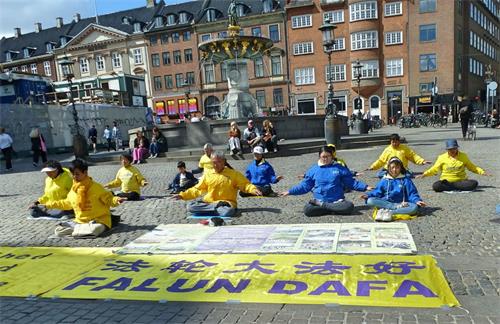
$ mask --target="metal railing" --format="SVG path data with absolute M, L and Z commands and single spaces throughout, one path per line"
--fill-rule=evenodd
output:
M 122 106 L 129 106 L 129 101 L 127 91 L 112 90 L 100 88 L 87 88 L 83 89 L 51 92 L 44 94 L 46 104 L 52 104 L 63 105 L 71 103 L 71 97 L 72 95 L 75 103 L 99 103 L 114 104 Z

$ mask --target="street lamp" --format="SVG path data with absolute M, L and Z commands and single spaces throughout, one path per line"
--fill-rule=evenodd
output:
M 333 144 L 339 147 L 340 145 L 340 120 L 338 117 L 336 106 L 333 101 L 334 100 L 333 81 L 333 73 L 331 56 L 334 50 L 335 43 L 334 32 L 337 27 L 329 21 L 318 28 L 322 33 L 327 35 L 323 43 L 323 47 L 324 51 L 328 56 L 328 99 L 325 111 L 325 119 L 324 123 L 325 137 L 326 144 Z
M 361 70 L 363 66 L 358 59 L 353 67 L 355 71 L 356 75 L 355 75 L 357 83 L 357 97 L 355 101 L 356 103 L 356 108 L 358 111 L 357 115 L 357 119 L 360 120 L 362 119 L 362 111 L 361 113 L 362 106 L 362 102 L 360 96 L 360 85 L 362 74 L 361 75 Z
M 74 123 L 73 128 L 73 147 L 75 158 L 84 158 L 88 156 L 88 149 L 86 140 L 85 136 L 81 132 L 81 128 L 78 123 L 79 121 L 78 114 L 76 109 L 72 91 L 72 80 L 74 76 L 73 69 L 73 61 L 66 56 L 61 60 L 59 62 L 62 72 L 64 78 L 68 81 L 69 85 L 69 97 L 72 107 L 72 112 Z

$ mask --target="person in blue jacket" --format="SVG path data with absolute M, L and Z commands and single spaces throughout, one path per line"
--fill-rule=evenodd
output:
M 309 217 L 314 216 L 320 216 L 328 214 L 351 214 L 354 208 L 353 202 L 345 200 L 344 192 L 344 188 L 360 191 L 372 190 L 372 188 L 360 181 L 355 180 L 350 172 L 347 168 L 333 160 L 334 156 L 333 147 L 325 146 L 320 149 L 318 164 L 311 167 L 306 173 L 302 182 L 287 191 L 280 194 L 281 196 L 306 194 L 311 191 L 313 192 L 313 199 L 308 202 L 304 208 L 304 214 Z
M 379 208 L 375 220 L 378 221 L 392 221 L 394 214 L 405 214 L 412 215 L 416 214 L 419 206 L 422 207 L 426 205 L 419 195 L 416 187 L 406 172 L 402 161 L 396 157 L 392 157 L 388 163 L 388 172 L 378 183 L 375 189 L 360 197 L 366 200 L 367 205 Z
M 180 161 L 176 164 L 179 172 L 175 177 L 171 184 L 169 185 L 168 190 L 171 190 L 170 194 L 177 194 L 190 188 L 194 186 L 198 183 L 198 180 L 194 177 L 193 173 L 187 171 L 186 168 L 185 162 Z
M 254 155 L 254 159 L 248 166 L 245 173 L 246 178 L 259 189 L 264 196 L 274 196 L 278 195 L 272 190 L 271 184 L 275 184 L 281 180 L 284 176 L 276 176 L 275 172 L 272 166 L 263 157 L 264 149 L 260 146 L 256 146 L 253 150 Z M 240 191 L 240 196 L 245 197 L 250 196 L 253 194 L 244 193 Z

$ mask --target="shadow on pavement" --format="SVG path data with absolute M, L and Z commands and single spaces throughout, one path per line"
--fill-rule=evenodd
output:
M 418 217 L 421 217 L 432 216 L 434 212 L 442 210 L 442 208 L 440 207 L 420 207 L 420 210 L 418 214 Z
M 124 223 L 120 223 L 120 224 L 110 230 L 104 233 L 99 237 L 107 237 L 114 234 L 119 233 L 134 232 L 140 230 L 146 230 L 150 231 L 157 227 L 157 225 L 129 225 Z
M 252 208 L 240 208 L 237 210 L 241 213 L 249 213 L 262 211 L 263 212 L 268 212 L 277 214 L 281 214 L 282 213 L 281 209 L 277 208 L 259 207 L 256 207 Z

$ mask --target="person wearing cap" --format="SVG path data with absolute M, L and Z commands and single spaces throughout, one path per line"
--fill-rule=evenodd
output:
M 196 179 L 192 173 L 187 171 L 185 163 L 186 162 L 180 161 L 176 164 L 179 172 L 175 177 L 171 184 L 169 185 L 168 190 L 171 190 L 170 194 L 177 194 L 188 189 L 192 187 L 198 183 L 198 179 Z
M 203 148 L 204 153 L 201 157 L 198 164 L 198 168 L 193 170 L 192 171 L 193 174 L 198 174 L 203 172 L 204 174 L 212 172 L 214 169 L 211 158 L 211 154 L 213 153 L 213 147 L 211 143 L 206 143 Z
M 191 200 L 196 198 L 205 193 L 206 193 L 202 200 L 197 200 L 189 203 L 187 207 L 189 213 L 196 215 L 210 215 L 215 216 L 230 217 L 236 215 L 237 201 L 237 194 L 238 190 L 255 195 L 263 195 L 255 185 L 251 184 L 245 176 L 236 170 L 226 166 L 226 159 L 223 152 L 214 152 L 211 156 L 211 160 L 214 168 L 213 172 L 205 173 L 197 185 L 172 197 L 174 199 Z
M 46 173 L 47 176 L 45 182 L 44 194 L 29 206 L 31 217 L 50 217 L 59 218 L 63 216 L 68 216 L 72 214 L 72 211 L 60 210 L 47 210 L 44 205 L 48 203 L 66 198 L 73 184 L 73 180 L 70 171 L 67 169 L 62 167 L 58 161 L 53 160 L 49 160 L 46 165 L 41 171 Z
M 114 196 L 111 192 L 106 190 L 102 185 L 94 181 L 88 174 L 88 167 L 87 162 L 81 159 L 76 159 L 71 162 L 71 166 L 70 170 L 73 178 L 73 184 L 66 198 L 47 202 L 46 207 L 50 209 L 74 210 L 75 216 L 74 221 L 64 222 L 59 223 L 56 227 L 55 232 L 56 236 L 81 236 L 81 232 L 85 231 L 86 235 L 97 237 L 112 226 L 110 208 L 117 206 L 127 199 L 125 198 Z
M 147 185 L 148 182 L 137 168 L 131 165 L 133 158 L 128 154 L 123 154 L 120 158 L 122 167 L 118 171 L 116 176 L 114 180 L 104 185 L 106 189 L 121 187 L 121 191 L 116 194 L 117 196 L 126 198 L 132 201 L 136 201 L 140 200 L 140 188 Z
M 377 160 L 371 164 L 367 170 L 375 170 L 384 167 L 377 173 L 377 177 L 382 178 L 387 172 L 388 162 L 390 158 L 395 157 L 399 158 L 402 161 L 404 169 L 408 172 L 411 177 L 412 173 L 408 168 L 409 161 L 413 162 L 413 163 L 418 165 L 431 164 L 432 162 L 426 160 L 420 156 L 414 151 L 406 145 L 400 143 L 400 136 L 397 134 L 391 134 L 390 139 L 390 145 L 384 149 L 384 150 Z
M 244 131 L 243 138 L 245 142 L 249 145 L 252 150 L 255 146 L 260 145 L 262 138 L 260 131 L 254 124 L 254 120 L 248 120 L 247 125 L 248 126 Z
M 350 171 L 339 163 L 333 163 L 333 150 L 330 146 L 325 146 L 320 149 L 319 156 L 320 158 L 318 164 L 313 165 L 307 172 L 302 182 L 285 192 L 280 193 L 280 196 L 297 195 L 302 195 L 312 191 L 314 197 L 304 206 L 304 214 L 310 217 L 331 214 L 337 214 L 346 215 L 352 213 L 354 206 L 352 202 L 345 200 L 344 189 L 360 191 L 372 190 L 373 189 L 363 182 L 355 180 Z
M 275 196 L 276 194 L 272 189 L 271 184 L 275 184 L 281 180 L 284 176 L 276 176 L 275 172 L 272 166 L 263 158 L 264 150 L 261 146 L 257 146 L 253 148 L 254 159 L 248 166 L 245 173 L 246 178 L 260 190 L 263 196 Z M 244 197 L 252 195 L 240 192 L 240 196 Z
M 441 172 L 440 180 L 433 184 L 433 190 L 437 192 L 448 191 L 473 191 L 478 185 L 478 181 L 467 178 L 466 169 L 477 174 L 486 176 L 490 175 L 470 161 L 466 153 L 459 151 L 459 146 L 456 139 L 450 139 L 446 141 L 446 148 L 447 152 L 440 155 L 433 166 L 427 170 L 421 175 L 416 177 L 419 178 L 435 175 L 440 172 Z
M 388 163 L 388 172 L 378 183 L 375 189 L 365 194 L 360 197 L 365 200 L 367 205 L 379 208 L 375 218 L 376 221 L 392 221 L 394 214 L 404 214 L 413 215 L 417 213 L 418 207 L 422 207 L 426 205 L 424 201 L 420 198 L 418 191 L 411 179 L 406 173 L 402 161 L 396 157 L 392 157 Z

